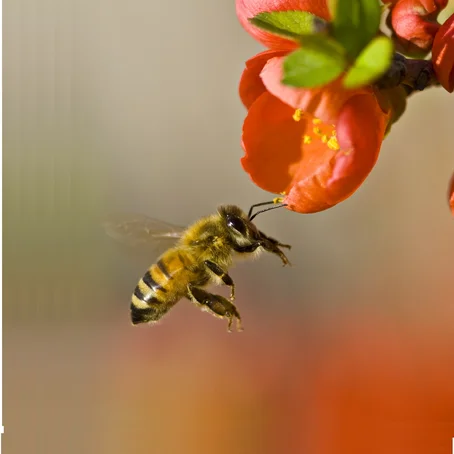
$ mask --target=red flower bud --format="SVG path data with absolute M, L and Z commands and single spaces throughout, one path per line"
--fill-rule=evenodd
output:
M 430 51 L 435 36 L 440 26 L 436 20 L 439 12 L 446 7 L 448 0 L 400 0 L 393 2 L 391 9 L 391 21 L 392 27 L 404 51 L 417 54 L 425 54 Z

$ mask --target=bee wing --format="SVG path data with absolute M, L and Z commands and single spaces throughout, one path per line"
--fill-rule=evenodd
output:
M 129 215 L 122 214 L 113 216 L 102 224 L 108 236 L 124 244 L 134 247 L 138 247 L 156 250 L 161 248 L 165 249 L 171 247 L 173 243 L 176 243 L 187 227 L 178 226 L 156 219 L 143 215 L 137 214 Z

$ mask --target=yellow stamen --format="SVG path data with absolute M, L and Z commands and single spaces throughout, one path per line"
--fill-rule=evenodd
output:
M 284 197 L 277 197 L 273 199 L 273 203 L 276 204 L 283 203 L 284 199 Z
M 306 135 L 304 135 L 303 138 L 303 143 L 306 144 L 310 144 L 312 142 L 312 138 L 310 136 Z
M 323 143 L 327 143 L 328 141 L 328 137 L 327 135 L 323 135 L 321 138 L 321 140 Z
M 336 137 L 335 136 L 331 136 L 327 143 L 327 146 L 331 149 L 335 151 L 338 151 L 340 148 L 340 146 L 338 142 Z
M 322 122 L 322 120 L 317 118 L 314 118 L 312 121 L 314 125 L 319 124 L 323 123 Z
M 322 134 L 321 129 L 318 127 L 314 127 L 313 130 L 314 134 L 318 135 L 316 136 L 321 136 Z
M 302 116 L 302 112 L 301 109 L 296 109 L 293 115 L 293 117 L 294 121 L 298 122 L 300 121 Z

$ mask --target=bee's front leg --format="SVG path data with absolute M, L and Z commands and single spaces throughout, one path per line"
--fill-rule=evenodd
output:
M 237 308 L 228 300 L 222 296 L 209 293 L 199 287 L 195 287 L 190 284 L 188 287 L 188 297 L 190 299 L 204 310 L 219 318 L 223 318 L 228 320 L 228 331 L 231 332 L 231 326 L 235 317 L 237 321 L 237 331 L 242 331 L 241 318 Z
M 291 245 L 283 244 L 277 240 L 273 238 L 266 236 L 263 232 L 259 232 L 261 236 L 261 244 L 263 248 L 267 251 L 275 254 L 279 256 L 284 265 L 291 265 L 290 262 L 284 253 L 280 248 L 281 247 L 291 249 Z
M 231 290 L 230 300 L 234 302 L 235 296 L 235 286 L 233 281 L 229 274 L 223 270 L 220 266 L 213 262 L 208 260 L 205 260 L 205 264 L 209 270 L 213 272 L 216 276 L 220 277 L 225 285 L 230 286 Z
M 279 247 L 283 247 L 289 249 L 291 249 L 291 245 L 281 243 L 277 240 L 264 234 L 263 232 L 259 231 L 260 235 L 271 243 Z

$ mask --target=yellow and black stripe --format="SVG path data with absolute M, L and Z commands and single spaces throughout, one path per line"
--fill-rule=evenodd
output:
M 159 260 L 157 264 L 152 265 L 137 285 L 133 293 L 130 307 L 131 311 L 131 320 L 134 325 L 158 320 L 170 309 L 170 305 L 166 304 L 168 290 L 165 285 L 173 278 L 163 261 Z
M 157 264 L 156 264 L 159 270 L 160 270 L 167 280 L 171 280 L 172 279 L 172 275 L 169 272 L 167 268 L 162 259 L 161 259 L 159 260 L 158 260 Z M 178 255 L 181 256 L 181 254 Z M 181 258 L 180 259 L 181 261 Z

